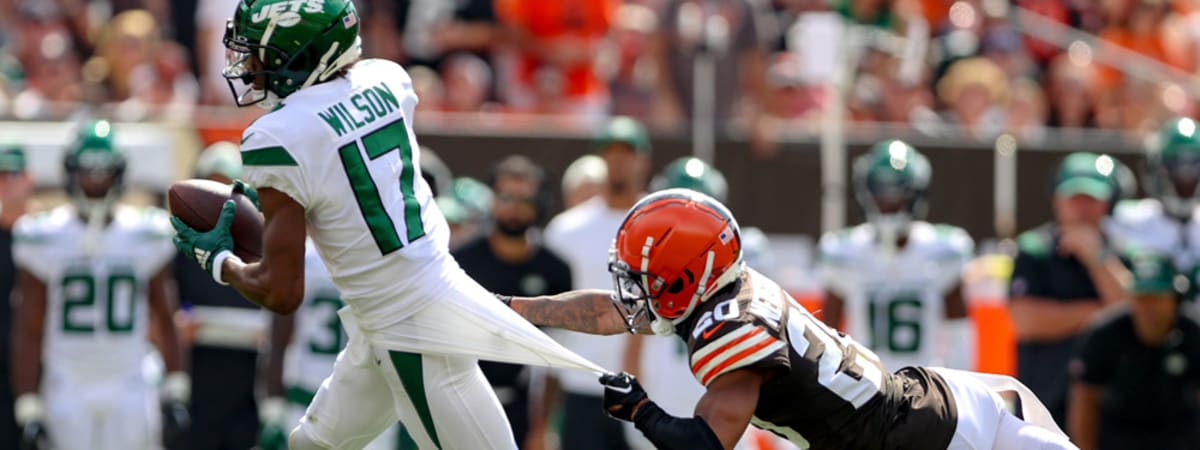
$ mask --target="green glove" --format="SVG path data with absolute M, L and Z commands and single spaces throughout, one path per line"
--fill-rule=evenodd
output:
M 234 247 L 234 241 L 230 233 L 230 229 L 235 215 L 236 203 L 231 199 L 225 202 L 216 224 L 211 231 L 204 232 L 196 231 L 175 216 L 171 216 L 171 222 L 176 231 L 173 241 L 177 248 L 199 264 L 203 270 L 213 273 L 214 278 L 220 283 L 225 284 L 220 279 L 219 266 L 214 263 L 220 256 L 222 260 L 230 254 Z
M 231 186 L 234 193 L 239 193 L 244 195 L 250 199 L 257 209 L 261 212 L 262 210 L 258 195 L 255 189 L 241 180 L 235 180 Z

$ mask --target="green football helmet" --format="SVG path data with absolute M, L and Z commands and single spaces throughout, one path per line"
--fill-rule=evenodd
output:
M 126 157 L 114 146 L 114 134 L 112 124 L 104 119 L 86 122 L 79 130 L 73 142 L 66 152 L 63 162 L 66 179 L 66 190 L 75 206 L 85 213 L 97 207 L 107 207 L 121 195 L 126 164 Z M 92 179 L 106 177 L 110 177 L 108 185 L 101 188 L 85 188 L 85 184 L 92 186 L 92 182 L 84 183 L 82 177 Z
M 1181 219 L 1190 217 L 1196 206 L 1200 204 L 1200 163 L 1200 123 L 1190 118 L 1176 118 L 1166 122 L 1157 135 L 1151 139 L 1147 154 L 1147 167 L 1145 188 L 1149 194 L 1160 201 L 1168 214 Z
M 269 108 L 297 90 L 328 79 L 361 56 L 361 40 L 359 36 L 359 17 L 351 0 L 240 0 L 233 18 L 227 21 L 223 45 L 227 48 L 227 61 L 223 72 L 238 106 L 254 104 Z M 237 80 L 249 87 L 239 94 L 233 80 Z
M 684 157 L 675 160 L 669 164 L 657 175 L 652 179 L 650 187 L 652 192 L 671 188 L 686 188 L 700 192 L 714 198 L 723 203 L 727 202 L 728 186 L 726 180 L 722 173 L 712 166 L 697 158 L 691 157 Z
M 853 183 L 856 199 L 870 223 L 895 234 L 905 230 L 912 221 L 923 219 L 927 211 L 926 193 L 931 179 L 931 168 L 927 159 L 912 146 L 900 140 L 886 140 L 876 144 L 865 154 L 857 158 L 853 165 Z

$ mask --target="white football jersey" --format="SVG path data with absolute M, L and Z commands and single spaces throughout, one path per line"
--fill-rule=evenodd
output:
M 285 353 L 283 377 L 284 384 L 290 391 L 297 390 L 308 393 L 315 393 L 324 379 L 331 373 L 338 353 L 345 347 L 347 337 L 337 313 L 344 304 L 338 291 L 310 239 L 306 244 L 305 267 L 305 293 L 303 302 L 294 315 L 295 321 L 291 340 Z
M 1185 224 L 1167 215 L 1158 199 L 1128 200 L 1119 202 L 1115 208 L 1111 220 L 1107 222 L 1106 230 L 1108 236 L 1119 249 L 1138 248 L 1172 256 L 1178 270 L 1191 272 L 1200 260 L 1200 209 L 1194 210 L 1192 219 Z
M 63 207 L 23 217 L 14 226 L 13 254 L 16 264 L 44 282 L 47 290 L 42 359 L 48 373 L 62 373 L 80 376 L 79 381 L 102 381 L 140 371 L 148 349 L 148 281 L 172 260 L 176 251 L 171 239 L 173 232 L 166 211 L 156 208 L 116 207 L 113 221 L 102 230 L 95 250 L 91 255 L 85 250 L 84 242 L 87 226 L 73 207 Z
M 461 271 L 448 252 L 448 227 L 431 194 L 431 190 L 421 176 L 420 151 L 412 126 L 416 98 L 409 75 L 397 63 L 371 59 L 358 62 L 342 77 L 299 90 L 284 99 L 276 109 L 255 121 L 243 134 L 242 155 L 247 183 L 257 188 L 273 188 L 288 195 L 306 209 L 307 230 L 343 297 L 366 329 L 379 329 L 404 319 L 444 292 Z
M 879 245 L 876 230 L 868 223 L 824 235 L 819 243 L 820 258 L 818 276 L 826 288 L 844 300 L 844 319 L 847 332 L 878 355 L 888 370 L 896 370 L 906 366 L 927 365 L 943 365 L 941 349 L 947 345 L 940 333 L 945 315 L 944 297 L 960 282 L 961 271 L 973 253 L 973 241 L 962 228 L 917 221 L 911 225 L 907 243 L 902 249 L 888 250 Z

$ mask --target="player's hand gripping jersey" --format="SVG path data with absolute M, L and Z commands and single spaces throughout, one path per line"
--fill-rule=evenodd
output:
M 687 342 L 693 374 L 705 386 L 724 373 L 745 368 L 767 369 L 775 372 L 774 377 L 763 385 L 751 424 L 785 437 L 801 448 L 835 449 L 846 448 L 946 448 L 954 434 L 957 417 L 952 402 L 946 400 L 948 388 L 942 378 L 923 368 L 903 368 L 894 375 L 885 371 L 875 354 L 852 339 L 831 329 L 815 318 L 774 282 L 749 269 L 723 293 L 700 304 L 689 319 L 679 324 L 675 333 Z
M 146 288 L 151 277 L 157 273 L 174 257 L 175 249 L 170 239 L 172 232 L 166 212 L 153 208 L 117 207 L 112 222 L 103 228 L 93 253 L 86 252 L 84 244 L 88 226 L 72 207 L 62 207 L 47 212 L 26 216 L 18 220 L 14 228 L 14 259 L 17 264 L 44 282 L 47 288 L 46 318 L 42 360 L 48 376 L 66 376 L 79 383 L 108 381 L 140 371 L 148 348 L 148 303 Z
M 945 296 L 959 284 L 962 270 L 973 253 L 973 241 L 965 231 L 958 227 L 915 221 L 910 226 L 905 247 L 889 248 L 879 243 L 879 235 L 870 223 L 825 235 L 820 242 L 821 261 L 819 273 L 824 285 L 845 301 L 845 327 L 849 334 L 860 339 L 880 357 L 886 367 L 893 369 L 913 365 L 947 365 L 939 349 L 946 346 L 945 337 L 939 333 L 945 314 Z
M 398 65 L 383 60 L 363 60 L 350 67 L 343 77 L 302 89 L 287 97 L 276 109 L 254 122 L 244 133 L 242 146 L 246 180 L 256 188 L 271 188 L 283 192 L 304 207 L 310 235 L 340 291 L 366 328 L 376 329 L 407 317 L 445 289 L 446 269 L 455 265 L 448 253 L 448 228 L 433 200 L 429 186 L 420 176 L 420 151 L 411 128 L 416 98 L 409 75 Z

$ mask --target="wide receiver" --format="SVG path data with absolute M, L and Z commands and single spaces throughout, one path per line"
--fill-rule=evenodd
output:
M 114 144 L 112 125 L 106 121 L 93 121 L 83 125 L 63 161 L 70 204 L 19 218 L 14 229 L 14 258 L 19 270 L 21 300 L 14 328 L 12 375 L 17 422 L 23 427 L 23 448 L 90 449 L 143 449 L 160 447 L 160 430 L 169 443 L 178 438 L 188 418 L 185 403 L 190 391 L 190 379 L 181 369 L 181 353 L 172 317 L 173 303 L 167 289 L 172 282 L 170 262 L 175 256 L 167 214 L 162 209 L 121 206 L 116 203 L 122 192 L 126 159 Z M 158 410 L 159 394 L 143 373 L 143 361 L 150 348 L 152 329 L 168 373 L 164 385 L 162 411 Z M 48 448 L 40 438 L 43 425 L 49 437 Z
M 506 362 L 600 369 L 561 347 L 507 308 L 463 272 L 448 252 L 449 229 L 422 174 L 420 149 L 412 129 L 417 98 L 409 75 L 397 64 L 381 60 L 360 60 L 359 15 L 348 0 L 240 0 L 223 38 L 229 57 L 224 73 L 233 91 L 235 81 L 249 86 L 235 98 L 240 105 L 256 103 L 273 108 L 244 131 L 241 145 L 247 183 L 234 183 L 235 190 L 248 193 L 255 187 L 264 216 L 262 261 L 247 262 L 234 255 L 229 228 L 236 207 L 228 201 L 214 230 L 199 233 L 175 218 L 177 246 L 221 282 L 230 284 L 251 301 L 277 313 L 290 314 L 301 305 L 305 288 L 304 261 L 306 232 L 310 237 L 348 307 L 340 312 L 349 341 L 288 441 L 290 449 L 360 448 L 399 419 L 421 448 L 473 449 L 516 448 L 500 403 L 475 362 L 479 358 Z
M 686 341 L 693 375 L 707 388 L 690 419 L 670 416 L 649 399 L 635 379 L 627 374 L 603 376 L 606 409 L 612 417 L 633 422 L 659 449 L 730 449 L 750 423 L 786 438 L 801 448 L 860 449 L 1075 449 L 1033 396 L 1023 396 L 1026 417 L 1040 417 L 1049 429 L 1027 423 L 1006 412 L 1003 401 L 984 381 L 1000 377 L 939 368 L 906 367 L 889 374 L 871 351 L 820 322 L 794 300 L 778 284 L 743 264 L 739 227 L 730 212 L 718 201 L 692 190 L 670 189 L 649 195 L 631 208 L 616 237 L 608 268 L 614 275 L 616 293 L 601 290 L 575 291 L 548 297 L 526 298 L 499 297 L 535 324 L 599 334 L 613 334 L 625 331 L 677 336 Z M 1009 379 L 1018 391 L 1028 389 Z
M 911 145 L 897 140 L 886 140 L 876 144 L 865 154 L 857 158 L 853 166 L 854 192 L 867 220 L 858 226 L 826 233 L 820 240 L 820 255 L 817 273 L 826 289 L 826 300 L 822 310 L 824 323 L 838 328 L 845 319 L 845 330 L 861 339 L 887 366 L 934 365 L 963 369 L 972 368 L 973 328 L 968 318 L 960 283 L 962 269 L 972 256 L 974 243 L 965 230 L 947 224 L 932 224 L 923 220 L 927 209 L 927 192 L 931 176 L 931 168 L 926 158 Z

